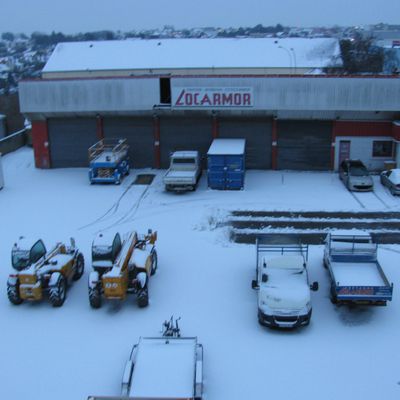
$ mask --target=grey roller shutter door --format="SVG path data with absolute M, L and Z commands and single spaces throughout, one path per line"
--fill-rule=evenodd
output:
M 245 163 L 246 169 L 270 169 L 272 166 L 272 122 L 270 119 L 256 118 L 219 118 L 219 132 L 218 137 L 223 138 L 242 138 L 246 139 L 246 158 Z
M 278 138 L 277 142 L 278 146 L 278 169 L 301 170 L 329 170 L 331 167 L 331 146 L 332 122 L 320 121 L 278 121 Z
M 144 118 L 114 117 L 112 118 L 104 118 L 103 123 L 103 130 L 105 138 L 126 138 L 129 145 L 129 152 L 130 164 L 132 168 L 137 168 L 154 167 L 154 124 L 152 118 Z
M 49 139 L 51 166 L 55 168 L 76 167 L 84 167 L 88 166 L 88 148 L 98 141 L 96 133 L 96 120 L 93 118 L 56 118 L 48 120 L 48 127 Z
M 169 165 L 170 152 L 181 150 L 196 150 L 200 152 L 203 168 L 206 166 L 206 154 L 212 142 L 212 118 L 193 118 L 178 117 L 174 118 L 160 118 L 161 167 L 166 169 Z

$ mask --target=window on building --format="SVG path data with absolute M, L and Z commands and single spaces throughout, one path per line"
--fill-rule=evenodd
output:
M 160 103 L 163 104 L 171 104 L 171 93 L 170 78 L 160 78 Z
M 373 141 L 373 157 L 392 157 L 393 155 L 393 142 L 391 141 Z

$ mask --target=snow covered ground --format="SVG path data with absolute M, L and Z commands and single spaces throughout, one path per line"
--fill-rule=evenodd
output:
M 34 168 L 32 150 L 24 148 L 3 157 L 5 187 L 0 192 L 1 227 L 0 312 L 2 323 L 0 346 L 0 398 L 19 400 L 31 399 L 52 400 L 86 399 L 89 394 L 118 395 L 124 367 L 132 346 L 140 337 L 157 335 L 163 321 L 173 315 L 182 317 L 181 326 L 184 335 L 197 336 L 204 347 L 205 400 L 244 399 L 374 399 L 398 399 L 400 395 L 400 358 L 398 333 L 400 325 L 400 297 L 397 290 L 400 277 L 400 246 L 381 246 L 379 252 L 380 261 L 390 281 L 394 283 L 394 297 L 387 307 L 351 309 L 330 304 L 328 275 L 322 264 L 322 246 L 311 246 L 309 263 L 310 281 L 319 280 L 320 290 L 313 293 L 313 315 L 310 327 L 290 332 L 268 330 L 257 323 L 256 293 L 250 289 L 255 270 L 255 246 L 229 243 L 227 228 L 215 228 L 216 223 L 231 209 L 274 210 L 400 210 L 400 198 L 394 198 L 376 181 L 376 192 L 380 199 L 368 193 L 358 194 L 364 202 L 364 209 L 345 188 L 335 173 L 296 173 L 269 171 L 251 171 L 246 174 L 245 190 L 237 192 L 208 191 L 204 175 L 196 192 L 179 195 L 164 192 L 161 179 L 163 172 L 159 170 L 151 186 L 129 186 L 138 171 L 134 171 L 121 185 L 89 185 L 86 169 L 40 170 Z M 159 269 L 150 284 L 150 306 L 139 310 L 132 296 L 124 304 L 106 303 L 99 311 L 89 308 L 87 293 L 87 277 L 90 270 L 90 248 L 95 233 L 102 229 L 135 230 L 145 233 L 149 227 L 158 231 Z M 42 237 L 49 246 L 56 241 L 74 237 L 86 260 L 85 274 L 69 291 L 64 307 L 55 310 L 46 302 L 14 306 L 9 303 L 6 294 L 6 279 L 11 270 L 10 249 L 19 235 Z

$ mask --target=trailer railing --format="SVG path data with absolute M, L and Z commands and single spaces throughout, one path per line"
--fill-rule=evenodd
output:
M 96 143 L 90 147 L 88 151 L 89 155 L 89 161 L 92 161 L 101 154 L 105 152 L 110 152 L 114 155 L 119 154 L 128 150 L 128 145 L 126 139 L 116 138 L 105 138 Z

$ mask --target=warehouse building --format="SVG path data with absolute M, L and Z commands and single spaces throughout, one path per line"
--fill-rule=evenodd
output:
M 43 70 L 41 79 L 20 82 L 20 110 L 31 119 L 35 161 L 37 168 L 80 167 L 88 165 L 87 150 L 96 141 L 105 137 L 125 137 L 129 142 L 132 165 L 137 168 L 146 167 L 167 168 L 170 153 L 175 150 L 199 150 L 204 157 L 213 138 L 246 138 L 246 167 L 259 169 L 336 170 L 342 158 L 359 158 L 374 171 L 382 169 L 385 161 L 400 157 L 400 122 L 400 81 L 398 77 L 384 76 L 359 76 L 355 77 L 321 74 L 322 70 L 340 68 L 341 62 L 338 41 L 334 39 L 169 39 L 96 42 L 62 43 L 57 46 Z

